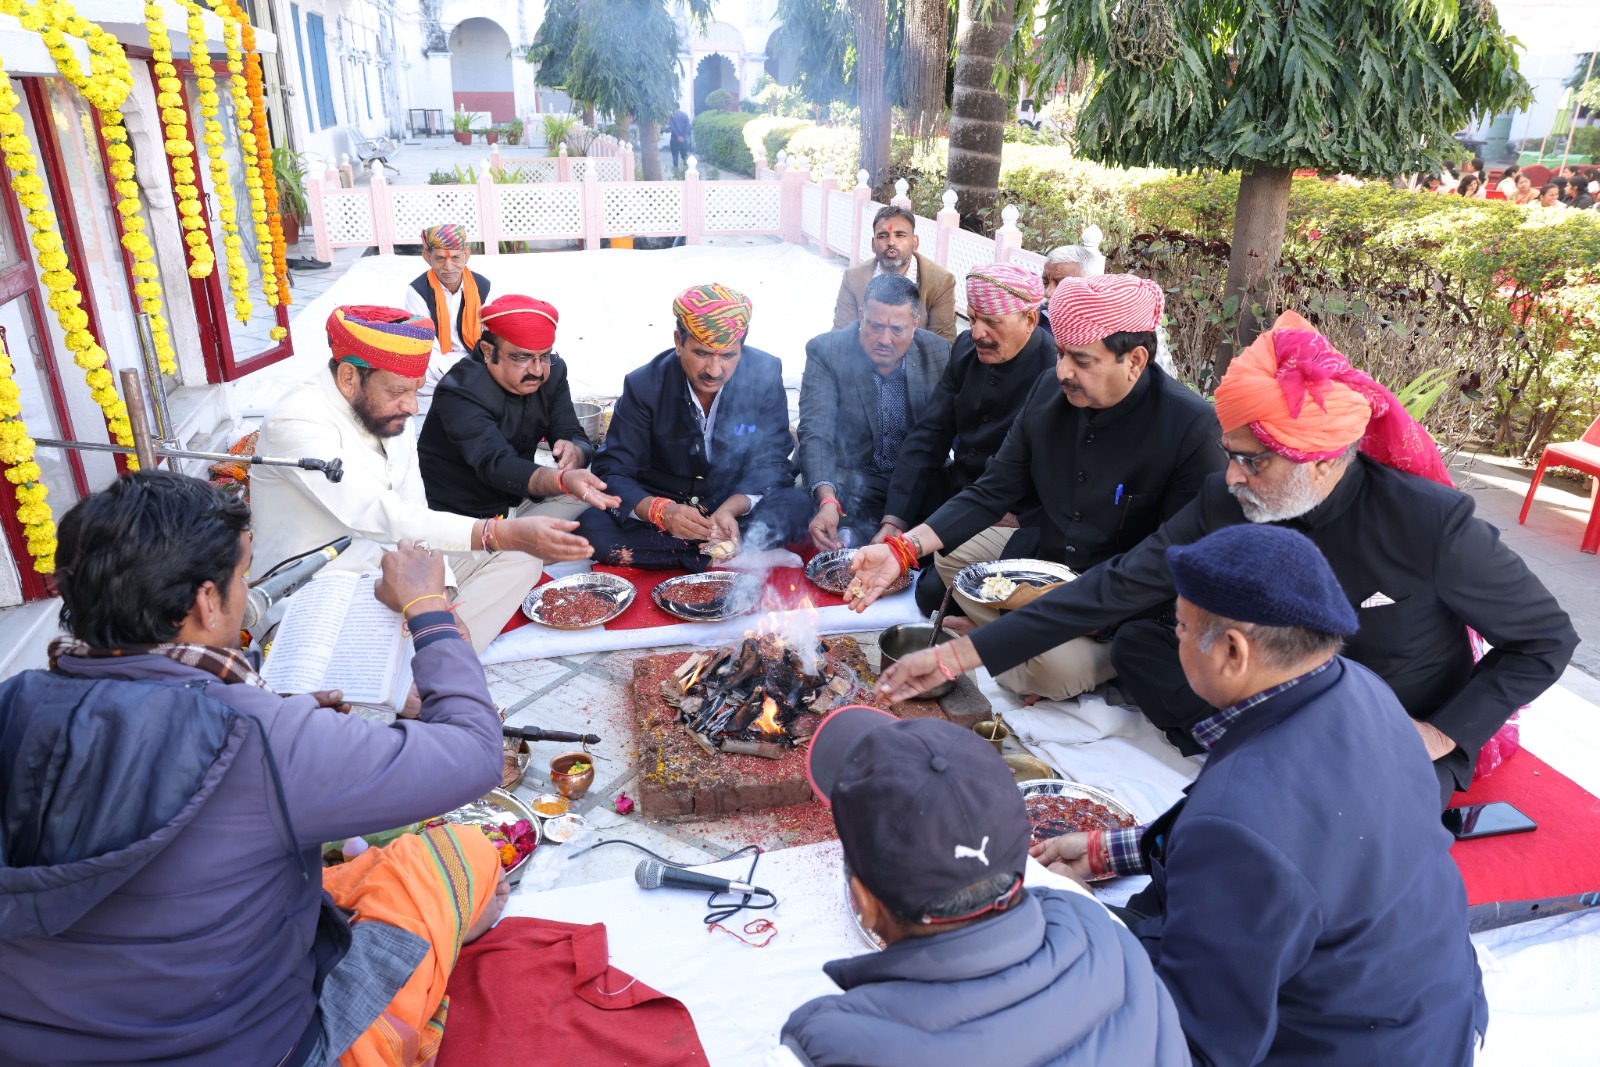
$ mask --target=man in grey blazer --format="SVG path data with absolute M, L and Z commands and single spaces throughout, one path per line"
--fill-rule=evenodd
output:
M 847 532 L 850 544 L 861 545 L 871 539 L 880 524 L 889 482 L 905 435 L 923 413 L 950 359 L 950 342 L 920 326 L 922 303 L 917 286 L 901 274 L 883 274 L 869 281 L 857 322 L 815 337 L 807 345 L 799 408 L 799 458 L 806 483 L 818 507 L 809 528 L 814 544 L 823 551 L 844 546 Z M 942 464 L 919 480 L 913 504 L 922 518 L 943 503 L 947 487 Z
M 874 257 L 851 268 L 844 273 L 836 300 L 834 326 L 835 330 L 854 325 L 858 321 L 868 284 L 873 278 L 889 274 L 901 275 L 917 286 L 922 302 L 922 326 L 952 343 L 957 339 L 958 327 L 954 306 L 955 277 L 932 259 L 920 254 L 914 214 L 907 208 L 890 205 L 880 209 L 874 217 L 871 244 Z

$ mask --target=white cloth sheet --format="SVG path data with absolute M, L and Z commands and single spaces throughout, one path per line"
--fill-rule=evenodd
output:
M 763 854 L 753 882 L 774 891 L 780 902 L 774 910 L 743 913 L 725 924 L 737 931 L 756 918 L 770 918 L 779 932 L 768 946 L 758 949 L 704 926 L 705 894 L 671 889 L 643 891 L 629 878 L 512 896 L 504 915 L 532 917 L 570 923 L 605 923 L 613 965 L 683 1002 L 692 1015 L 711 1067 L 758 1067 L 776 1041 L 791 1010 L 814 997 L 840 992 L 820 969 L 827 961 L 868 951 L 849 913 L 836 841 Z M 1030 862 L 1026 883 L 1080 891 L 1075 885 Z M 749 867 L 749 856 L 698 869 L 730 878 L 743 878 Z

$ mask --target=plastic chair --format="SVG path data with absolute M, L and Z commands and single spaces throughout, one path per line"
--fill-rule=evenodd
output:
M 1551 444 L 1544 448 L 1519 516 L 1519 524 L 1524 523 L 1545 470 L 1552 464 L 1581 471 L 1586 474 L 1600 478 L 1600 418 L 1596 418 L 1579 441 Z M 1591 500 L 1591 510 L 1580 547 L 1581 552 L 1594 554 L 1600 551 L 1600 492 Z

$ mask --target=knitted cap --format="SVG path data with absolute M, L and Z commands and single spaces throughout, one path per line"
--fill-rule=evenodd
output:
M 1311 540 L 1297 531 L 1277 526 L 1248 523 L 1218 530 L 1189 545 L 1175 545 L 1167 548 L 1167 558 L 1178 594 L 1208 613 L 1232 620 L 1276 627 L 1300 627 L 1325 634 L 1347 636 L 1359 629 L 1357 616 L 1325 557 Z

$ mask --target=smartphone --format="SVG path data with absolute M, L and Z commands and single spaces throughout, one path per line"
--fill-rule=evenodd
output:
M 1537 824 L 1514 806 L 1505 802 L 1490 803 L 1449 808 L 1443 812 L 1443 823 L 1458 841 L 1532 831 L 1537 828 Z

